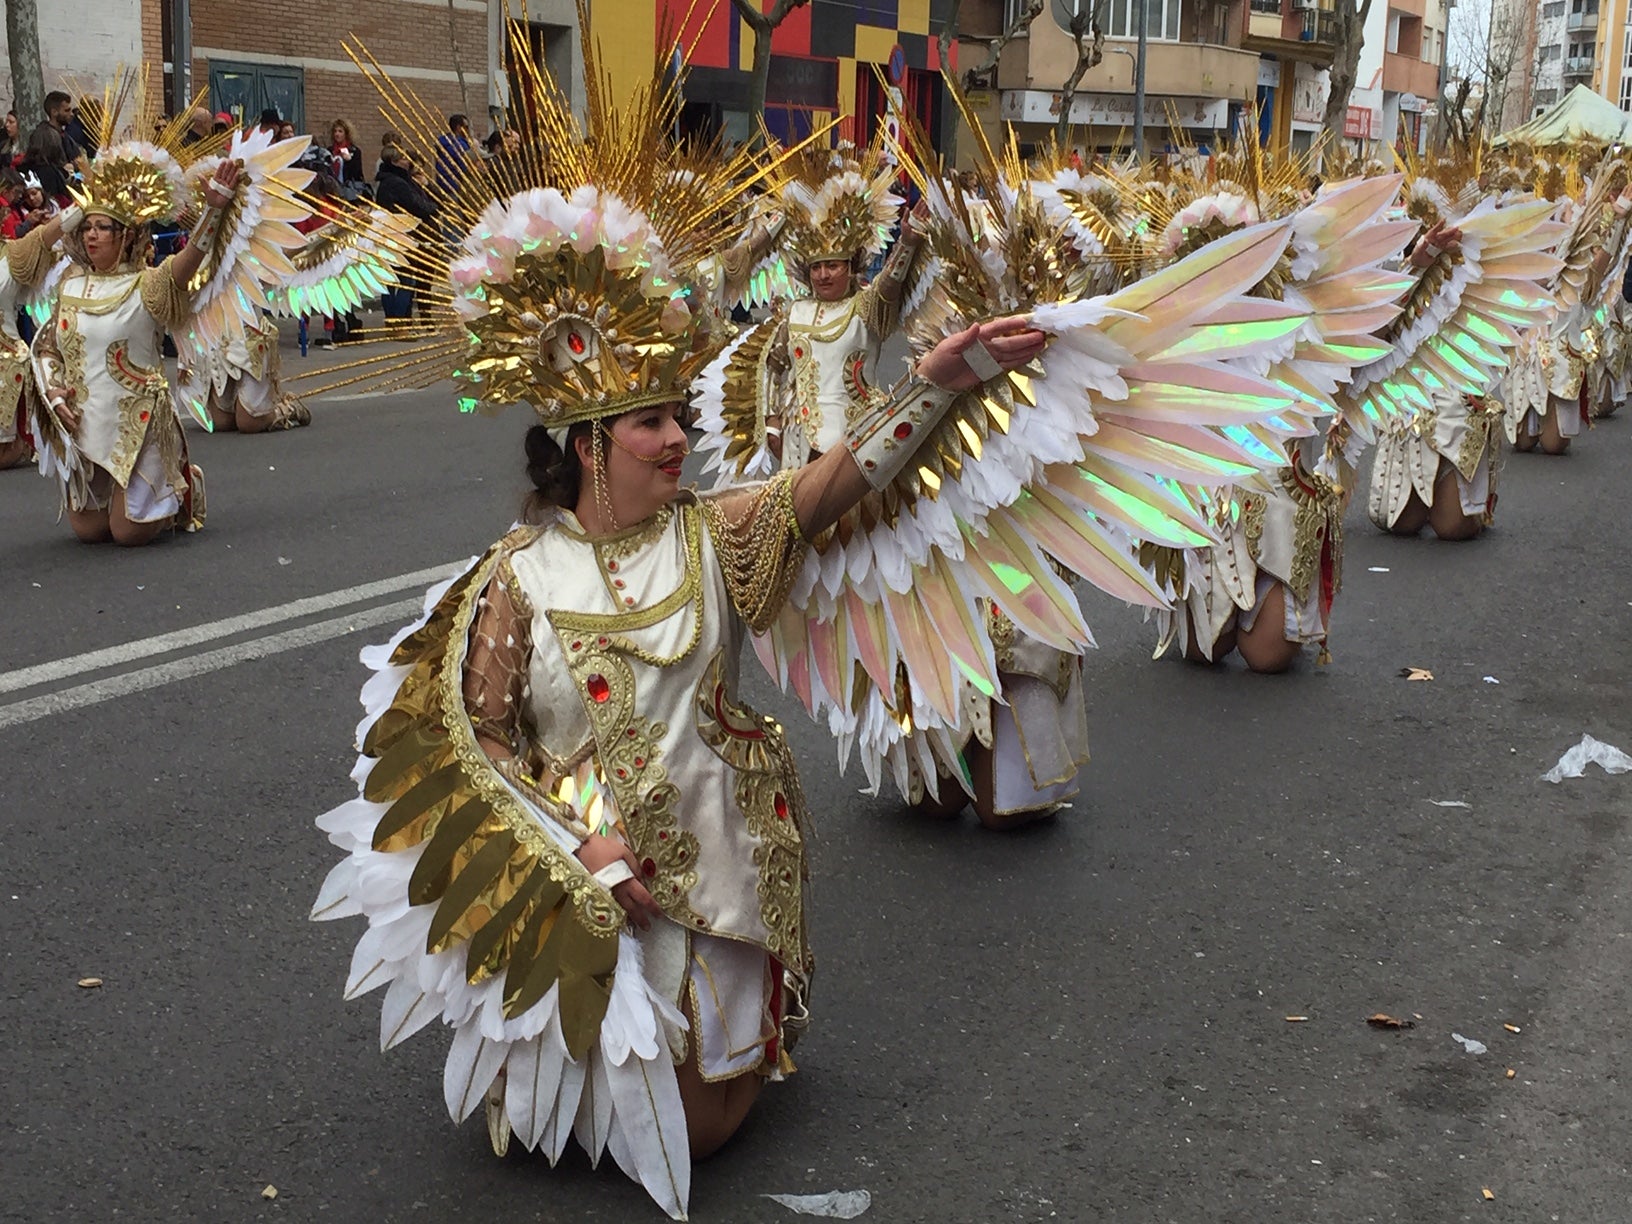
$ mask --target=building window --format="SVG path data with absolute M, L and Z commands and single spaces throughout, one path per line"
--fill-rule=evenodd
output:
M 1557 99 L 1557 90 L 1553 88 L 1535 90 L 1535 103 L 1538 109 L 1537 113 L 1555 103 Z
M 1558 19 L 1564 15 L 1564 0 L 1548 0 L 1542 7 L 1541 11 L 1543 19 Z
M 1623 51 L 1623 68 L 1627 70 L 1632 70 L 1632 26 L 1625 31 Z
M 1282 15 L 1282 0 L 1250 0 L 1250 8 L 1253 13 L 1275 15 Z
M 1146 35 L 1151 40 L 1178 41 L 1182 0 L 1143 0 L 1147 6 Z M 1106 37 L 1134 39 L 1138 37 L 1137 18 L 1140 0 L 1108 0 L 1106 7 Z M 1073 17 L 1078 10 L 1091 11 L 1096 0 L 1053 0 L 1051 11 L 1059 27 L 1068 31 Z
M 1570 10 L 1572 14 L 1596 15 L 1598 11 L 1598 0 L 1571 0 Z
M 1551 44 L 1540 49 L 1539 59 L 1540 63 L 1549 63 L 1558 61 L 1562 54 L 1562 44 Z
M 1625 112 L 1632 112 L 1632 78 L 1623 77 L 1620 86 L 1620 108 Z

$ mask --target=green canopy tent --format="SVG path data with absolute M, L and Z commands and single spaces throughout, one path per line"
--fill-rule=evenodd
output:
M 1512 142 L 1541 147 L 1572 143 L 1584 140 L 1603 144 L 1628 141 L 1632 128 L 1632 118 L 1606 99 L 1582 85 L 1577 85 L 1551 108 L 1527 122 L 1495 138 L 1493 144 L 1499 148 Z

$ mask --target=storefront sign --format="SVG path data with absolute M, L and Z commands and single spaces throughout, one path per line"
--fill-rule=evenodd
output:
M 1154 97 L 1146 99 L 1145 122 L 1147 128 L 1166 127 L 1170 121 L 1169 107 L 1179 125 L 1186 128 L 1219 129 L 1228 127 L 1228 99 L 1207 99 Z M 1073 99 L 1069 123 L 1076 125 L 1131 129 L 1136 124 L 1132 94 L 1079 93 Z M 1003 92 L 1002 119 L 1016 123 L 1057 123 L 1062 99 L 1060 94 L 1034 90 L 1012 90 Z
M 1321 70 L 1311 63 L 1300 62 L 1295 65 L 1292 106 L 1292 121 L 1296 123 L 1319 124 L 1322 120 L 1328 90 L 1326 80 Z
M 1346 110 L 1343 133 L 1346 138 L 1362 140 L 1382 139 L 1382 117 L 1379 111 L 1371 107 L 1350 105 Z

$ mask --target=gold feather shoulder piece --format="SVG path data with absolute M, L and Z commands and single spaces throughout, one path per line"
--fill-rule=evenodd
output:
M 347 997 L 389 985 L 380 1037 L 388 1048 L 437 1017 L 460 1024 L 475 1007 L 490 1013 L 493 1032 L 516 1021 L 534 1032 L 555 1024 L 572 1058 L 580 1058 L 597 1035 L 610 995 L 624 913 L 571 853 L 577 839 L 560 823 L 566 812 L 556 801 L 501 773 L 480 746 L 463 698 L 463 672 L 484 594 L 512 551 L 535 533 L 521 528 L 434 596 L 426 616 L 387 647 L 364 653 L 377 672 L 365 689 L 358 798 L 321 817 L 319 824 L 349 856 L 332 870 L 313 909 L 314 920 L 365 915 L 371 923 L 354 956 Z

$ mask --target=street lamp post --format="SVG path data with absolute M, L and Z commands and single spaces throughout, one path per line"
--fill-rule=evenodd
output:
M 1135 90 L 1134 103 L 1135 109 L 1134 148 L 1136 156 L 1142 160 L 1145 155 L 1145 106 L 1148 0 L 1138 0 L 1137 6 L 1138 34 L 1138 52 L 1135 67 Z

